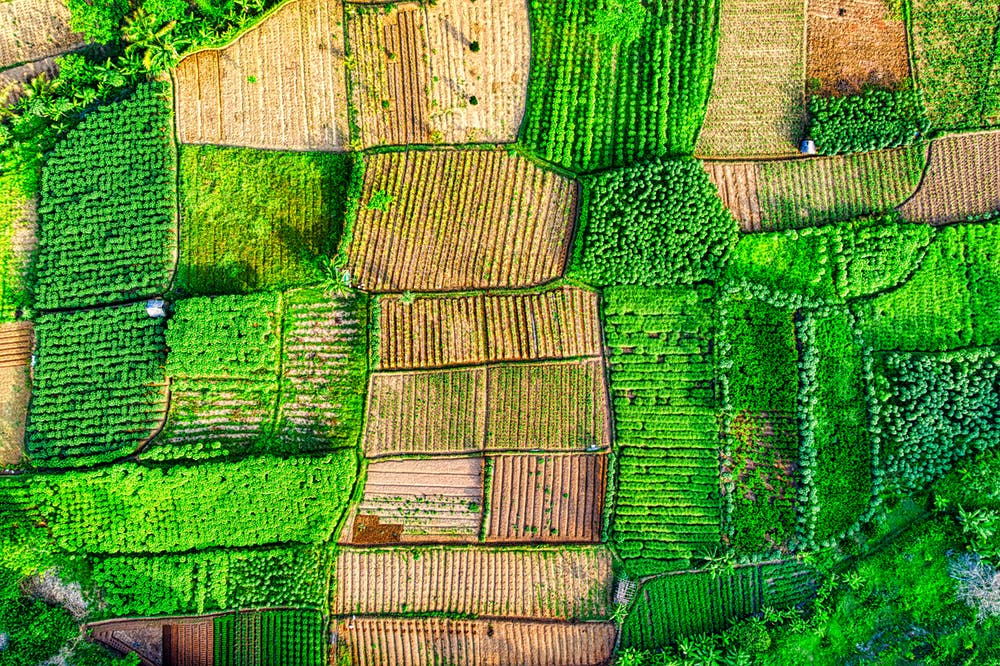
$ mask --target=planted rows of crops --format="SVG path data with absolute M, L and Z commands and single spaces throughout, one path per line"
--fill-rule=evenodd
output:
M 323 663 L 323 651 L 325 646 L 323 618 L 318 611 L 279 610 L 265 610 L 223 615 L 214 619 L 214 663 L 218 666 L 242 666 L 246 664 L 267 664 L 280 663 L 289 666 L 310 666 Z
M 91 112 L 52 149 L 45 159 L 41 184 L 34 292 L 35 305 L 42 309 L 68 308 L 140 299 L 164 292 L 172 268 L 176 207 L 175 167 L 169 85 L 150 82 L 139 86 L 129 97 Z

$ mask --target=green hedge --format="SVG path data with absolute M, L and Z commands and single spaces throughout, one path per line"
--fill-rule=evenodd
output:
M 911 89 L 901 91 L 871 90 L 858 95 L 843 97 L 812 97 L 809 102 L 809 122 L 808 135 L 815 143 L 817 151 L 822 154 L 837 154 L 870 151 L 907 146 L 926 136 L 930 128 L 926 112 L 919 91 Z

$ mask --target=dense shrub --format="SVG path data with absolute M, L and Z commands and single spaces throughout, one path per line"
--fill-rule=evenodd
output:
M 876 447 L 880 454 L 880 467 L 875 473 L 886 492 L 907 492 L 921 488 L 947 472 L 956 460 L 970 453 L 984 450 L 997 444 L 1000 439 L 1000 425 L 995 418 L 1000 405 L 1000 358 L 995 350 L 981 349 L 940 354 L 900 353 L 887 355 L 876 372 L 873 412 L 875 416 Z
M 578 241 L 572 268 L 577 277 L 597 285 L 629 285 L 662 286 L 682 283 L 688 284 L 716 277 L 737 235 L 736 222 L 718 197 L 716 189 L 698 162 L 692 159 L 656 161 L 599 174 L 584 179 L 584 207 L 581 237 Z
M 807 135 L 815 142 L 818 153 L 835 154 L 868 151 L 907 146 L 926 135 L 929 129 L 929 123 L 919 91 L 912 89 L 897 91 L 871 90 L 858 95 L 845 97 L 811 97 L 809 104 L 810 123 Z

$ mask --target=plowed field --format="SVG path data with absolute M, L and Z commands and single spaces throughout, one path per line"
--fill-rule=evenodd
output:
M 910 75 L 906 30 L 902 17 L 892 18 L 887 0 L 810 0 L 808 4 L 807 77 L 820 83 L 818 92 L 825 94 L 857 94 L 865 84 L 883 87 L 895 88 Z
M 483 491 L 483 458 L 475 458 L 405 460 L 372 462 L 368 468 L 363 498 L 358 508 L 352 532 L 352 540 L 356 543 L 373 543 L 365 531 L 369 521 L 357 519 L 368 517 L 377 517 L 379 526 L 392 532 L 391 526 L 400 526 L 399 541 L 477 541 L 482 517 Z
M 610 614 L 613 577 L 610 553 L 602 547 L 503 549 L 465 546 L 455 547 L 423 547 L 341 549 L 336 565 L 337 580 L 332 611 L 334 615 L 439 612 L 519 618 L 557 619 L 605 619 Z
M 343 150 L 348 141 L 347 105 L 342 2 L 338 0 L 292 0 L 223 49 L 206 49 L 185 57 L 175 70 L 177 129 L 181 142 L 279 149 L 312 150 Z
M 476 620 L 370 618 L 353 618 L 342 622 L 337 627 L 338 641 L 347 645 L 353 663 L 371 666 L 409 666 L 459 663 L 469 666 L 499 666 L 507 664 L 526 666 L 602 666 L 610 660 L 617 630 L 613 623 L 584 623 L 580 624 Z
M 453 297 L 422 297 L 408 303 L 399 297 L 387 296 L 380 300 L 380 319 L 379 368 L 386 370 L 423 368 L 513 360 L 532 360 L 601 355 L 601 338 L 596 293 L 573 287 L 565 287 L 536 294 L 459 296 Z
M 365 454 L 369 457 L 398 454 L 524 451 L 584 451 L 607 450 L 610 446 L 609 418 L 606 383 L 601 358 L 578 361 L 516 364 L 448 370 L 373 374 L 370 383 L 364 442 Z
M 0 3 L 0 70 L 17 64 L 40 59 L 74 49 L 84 43 L 83 36 L 72 32 L 69 27 L 70 13 L 63 0 L 11 0 Z
M 90 630 L 93 639 L 120 654 L 136 653 L 144 666 L 213 666 L 215 645 L 212 616 L 197 617 L 177 617 L 137 620 L 114 620 L 86 625 L 86 629 Z
M 169 624 L 164 626 L 163 633 L 163 666 L 212 666 L 214 662 L 214 623 L 210 621 L 193 624 Z
M 742 230 L 748 232 L 761 231 L 761 211 L 759 202 L 757 177 L 759 166 L 754 162 L 726 162 L 706 161 L 702 164 L 718 190 L 723 202 L 739 223 Z
M 0 325 L 0 468 L 17 463 L 23 455 L 25 423 L 30 395 L 30 362 L 33 346 L 33 330 L 31 324 L 24 322 L 19 322 Z
M 530 52 L 527 3 L 492 0 L 471 3 L 464 0 L 444 0 L 428 5 L 406 2 L 383 8 L 348 5 L 348 39 L 355 64 L 350 70 L 352 104 L 357 109 L 358 137 L 362 146 L 440 143 L 514 142 L 524 113 Z
M 720 38 L 713 83 L 704 123 L 695 150 L 699 156 L 788 155 L 796 152 L 804 121 L 804 76 L 805 3 L 800 0 L 729 0 L 722 3 L 719 26 Z
M 361 205 L 347 252 L 347 269 L 357 287 L 370 291 L 437 291 L 499 287 L 529 287 L 553 280 L 563 273 L 577 202 L 577 186 L 569 180 L 539 168 L 525 158 L 500 150 L 431 150 L 367 155 Z
M 517 455 L 493 457 L 493 468 L 487 541 L 542 541 L 599 542 L 606 483 L 607 455 Z
M 364 438 L 365 455 L 369 457 L 394 454 L 464 453 L 482 450 L 485 437 L 486 409 L 486 368 L 408 373 L 376 373 L 370 378 Z
M 932 142 L 927 170 L 918 190 L 899 210 L 908 220 L 940 224 L 964 221 L 971 217 L 986 215 L 1000 210 L 1000 131 L 943 137 Z

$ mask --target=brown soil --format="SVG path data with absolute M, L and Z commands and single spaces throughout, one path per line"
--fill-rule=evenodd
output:
M 599 542 L 606 482 L 607 455 L 515 455 L 494 457 L 487 541 L 558 542 Z
M 353 663 L 369 666 L 413 666 L 417 664 L 474 664 L 480 666 L 500 666 L 506 664 L 525 666 L 602 666 L 610 661 L 616 638 L 615 623 L 597 623 L 525 622 L 501 620 L 401 619 L 393 618 L 353 618 L 341 621 L 337 627 L 337 641 L 346 646 Z
M 716 186 L 724 204 L 740 224 L 741 229 L 746 232 L 761 231 L 761 214 L 758 196 L 757 182 L 758 166 L 755 162 L 729 162 L 703 161 L 703 166 Z
M 808 3 L 807 78 L 820 84 L 818 92 L 825 94 L 849 95 L 858 93 L 866 83 L 894 89 L 910 75 L 905 24 L 901 18 L 891 18 L 885 0 L 812 0 Z
M 387 528 L 402 527 L 395 541 L 414 542 L 477 541 L 482 519 L 483 491 L 483 459 L 479 457 L 391 460 L 372 462 L 368 467 L 363 497 L 357 510 L 358 518 L 376 518 L 376 525 Z
M 611 593 L 613 585 L 611 553 L 603 547 L 545 548 L 507 548 L 468 546 L 440 546 L 422 547 L 406 546 L 390 548 L 341 548 L 335 567 L 337 574 L 332 612 L 336 615 L 422 613 L 451 613 L 545 619 L 608 618 L 612 609 Z
M 202 50 L 184 58 L 175 70 L 177 128 L 181 142 L 298 150 L 344 150 L 349 140 L 348 135 L 345 54 L 342 4 L 337 0 L 292 0 L 225 48 Z
M 453 297 L 421 297 L 409 302 L 395 296 L 383 297 L 380 302 L 379 368 L 387 370 L 434 367 L 502 361 L 551 359 L 601 355 L 601 336 L 596 293 L 573 287 L 563 287 L 536 294 L 459 296 Z
M 136 653 L 144 666 L 211 666 L 214 662 L 214 616 L 193 616 L 137 620 L 114 620 L 86 625 L 85 629 L 90 630 L 92 639 L 121 655 Z
M 376 545 L 400 543 L 403 531 L 403 524 L 383 524 L 378 516 L 372 515 L 358 515 L 354 518 L 351 541 L 358 545 Z
M 70 13 L 62 0 L 12 0 L 0 3 L 0 70 L 17 64 L 38 60 L 52 55 L 67 52 L 84 44 L 83 36 L 71 31 L 69 27 Z
M 162 637 L 163 655 L 163 666 L 214 666 L 214 625 L 212 621 L 193 624 L 168 624 L 163 627 Z
M 958 135 L 936 139 L 931 144 L 928 168 L 918 190 L 899 210 L 908 220 L 937 224 L 943 224 L 963 221 L 971 217 L 986 215 L 1000 210 L 1000 131 Z
M 430 291 L 538 286 L 562 275 L 575 216 L 578 191 L 574 182 L 539 168 L 527 159 L 503 150 L 463 150 L 443 149 L 367 155 L 361 205 L 347 252 L 347 269 L 356 287 L 373 292 Z
M 30 386 L 30 361 L 34 342 L 32 325 L 25 321 L 0 325 L 0 468 L 17 464 L 23 458 L 26 418 L 31 393 Z

